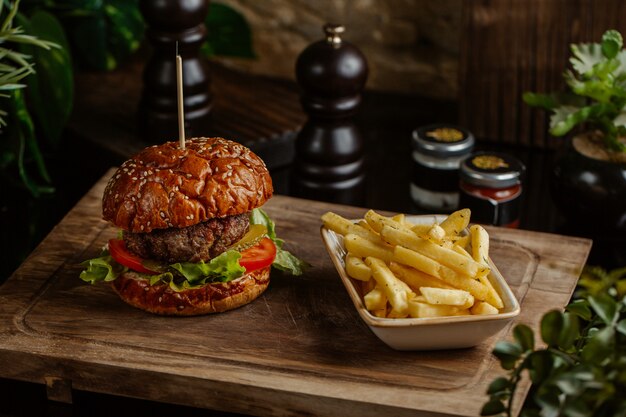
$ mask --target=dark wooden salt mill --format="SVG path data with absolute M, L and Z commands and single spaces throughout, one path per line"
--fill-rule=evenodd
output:
M 146 36 L 154 48 L 153 53 L 144 70 L 142 95 L 138 111 L 140 135 L 148 142 L 160 143 L 167 140 L 176 140 L 178 133 L 175 55 L 178 50 L 183 62 L 183 84 L 185 115 L 185 128 L 188 137 L 206 134 L 209 122 L 213 99 L 210 89 L 210 78 L 207 60 L 200 56 L 199 50 L 207 35 L 207 29 L 204 23 L 208 10 L 209 0 L 140 0 L 139 4 L 141 12 L 148 26 Z
M 344 32 L 344 27 L 337 24 L 328 24 L 324 26 L 326 38 L 310 45 L 299 55 L 296 64 L 296 77 L 302 90 L 301 103 L 309 118 L 298 135 L 295 144 L 295 155 L 292 176 L 292 193 L 307 198 L 352 204 L 358 204 L 364 200 L 364 178 L 363 139 L 351 119 L 356 112 L 361 100 L 361 93 L 365 85 L 368 73 L 367 63 L 363 54 L 353 45 L 341 39 L 340 35 Z

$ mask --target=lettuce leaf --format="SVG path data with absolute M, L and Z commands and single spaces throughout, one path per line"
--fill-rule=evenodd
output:
M 227 251 L 212 259 L 207 263 L 201 261 L 197 263 L 186 262 L 173 264 L 170 266 L 178 271 L 191 285 L 203 284 L 210 282 L 229 282 L 243 275 L 246 269 L 239 265 L 238 261 L 241 257 L 240 253 L 236 251 Z
M 86 269 L 81 272 L 80 277 L 82 280 L 93 284 L 97 282 L 103 281 L 107 282 L 115 280 L 120 274 L 128 270 L 129 269 L 117 263 L 106 252 L 103 256 L 85 261 L 81 265 L 86 266 Z
M 268 236 L 274 243 L 276 245 L 277 251 L 276 257 L 272 265 L 275 268 L 282 271 L 291 273 L 293 275 L 298 276 L 302 274 L 306 268 L 311 266 L 307 262 L 300 259 L 282 248 L 284 241 L 276 236 L 275 228 L 275 224 L 263 210 L 259 208 L 256 208 L 251 211 L 250 218 L 250 223 L 264 225 L 268 231 Z

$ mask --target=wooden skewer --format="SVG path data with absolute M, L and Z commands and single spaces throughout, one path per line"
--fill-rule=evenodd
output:
M 181 149 L 185 150 L 185 129 L 183 92 L 182 64 L 182 60 L 181 56 L 177 54 L 176 57 L 176 64 L 177 86 L 178 112 L 179 136 L 179 145 Z

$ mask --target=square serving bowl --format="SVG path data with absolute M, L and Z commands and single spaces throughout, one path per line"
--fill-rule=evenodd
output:
M 520 305 L 504 278 L 489 258 L 489 264 L 491 268 L 489 279 L 502 298 L 504 307 L 499 314 L 491 315 L 478 315 L 424 318 L 383 318 L 375 317 L 366 309 L 358 282 L 349 277 L 345 270 L 345 250 L 342 236 L 322 226 L 321 235 L 331 259 L 361 318 L 376 336 L 393 349 L 400 350 L 433 350 L 463 348 L 476 346 L 508 325 L 520 312 Z M 407 221 L 417 224 L 430 224 L 443 221 L 446 216 L 438 215 L 422 215 L 418 216 L 406 216 Z

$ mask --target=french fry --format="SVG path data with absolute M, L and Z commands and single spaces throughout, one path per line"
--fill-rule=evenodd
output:
M 466 235 L 453 238 L 454 244 L 459 246 L 465 249 L 467 248 L 469 243 L 470 243 L 470 235 L 468 234 Z
M 408 311 L 410 316 L 414 318 L 441 317 L 458 315 L 460 309 L 456 307 L 452 306 L 444 305 L 433 305 L 418 301 L 419 300 L 412 300 L 409 302 Z
M 389 302 L 394 310 L 400 314 L 408 313 L 408 295 L 400 280 L 394 276 L 385 263 L 381 260 L 370 256 L 365 259 L 366 264 L 372 269 L 372 275 L 387 297 Z
M 432 224 L 418 224 L 414 225 L 410 228 L 412 232 L 421 237 L 426 238 L 427 238 L 429 232 L 432 227 Z
M 344 235 L 350 234 L 357 235 L 363 238 L 375 242 L 380 240 L 377 234 L 358 225 L 349 220 L 342 217 L 332 212 L 326 212 L 321 218 L 325 227 L 339 234 Z
M 461 246 L 455 243 L 455 244 L 452 245 L 452 250 L 468 258 L 473 259 L 471 255 Z
M 382 239 L 386 242 L 393 245 L 401 245 L 420 253 L 437 261 L 442 264 L 463 274 L 473 277 L 488 274 L 489 268 L 457 253 L 450 249 L 444 248 L 429 241 L 421 238 L 411 231 L 395 229 L 384 225 L 380 232 Z
M 472 248 L 472 255 L 474 260 L 484 265 L 488 266 L 489 250 L 489 235 L 483 227 L 479 225 L 472 225 L 470 228 L 470 232 Z
M 399 263 L 410 266 L 429 275 L 438 276 L 441 265 L 436 261 L 424 255 L 401 246 L 395 246 L 393 250 L 393 256 L 392 260 Z
M 440 279 L 453 287 L 467 291 L 477 299 L 483 301 L 487 298 L 489 289 L 481 282 L 459 273 L 458 272 L 446 267 L 442 267 L 440 270 Z
M 490 304 L 486 302 L 477 302 L 470 310 L 471 314 L 478 315 L 487 315 L 498 314 L 499 310 L 497 308 Z
M 446 233 L 444 229 L 440 226 L 434 223 L 428 232 L 428 236 L 430 240 L 431 240 L 435 243 L 439 243 L 443 241 L 446 236 Z
M 347 234 L 344 238 L 344 245 L 349 253 L 359 257 L 364 258 L 371 256 L 381 259 L 386 262 L 393 260 L 393 249 L 383 243 L 375 243 L 360 236 L 352 234 Z
M 387 301 L 387 297 L 384 292 L 380 287 L 376 287 L 364 296 L 364 302 L 367 309 L 369 311 L 384 309 L 386 308 Z
M 370 209 L 364 216 L 365 221 L 377 232 L 380 233 L 380 230 L 385 226 L 387 226 L 396 229 L 410 230 L 403 225 L 403 224 L 388 217 L 383 216 L 377 213 Z
M 487 288 L 487 294 L 484 300 L 490 304 L 498 309 L 504 308 L 503 302 L 500 296 L 491 283 L 488 277 L 480 277 L 479 279 L 482 284 Z
M 452 213 L 442 222 L 441 221 L 440 227 L 445 231 L 446 235 L 451 236 L 457 235 L 463 231 L 468 225 L 470 220 L 471 214 L 471 210 L 466 208 L 456 211 Z
M 351 277 L 358 280 L 363 281 L 368 281 L 371 277 L 371 272 L 370 268 L 366 265 L 360 257 L 357 257 L 348 253 L 345 259 L 345 265 L 347 274 Z
M 391 219 L 399 223 L 404 225 L 405 221 L 405 216 L 402 212 L 391 217 Z
M 357 223 L 357 224 L 365 229 L 366 229 L 377 235 L 377 232 L 373 229 L 371 227 L 365 220 L 359 220 Z
M 403 312 L 396 311 L 395 309 L 391 309 L 387 314 L 387 318 L 405 318 L 409 316 L 408 307 L 407 310 Z
M 438 305 L 446 305 L 455 306 L 464 309 L 470 308 L 474 303 L 474 297 L 467 291 L 455 289 L 446 289 L 430 287 L 420 287 L 419 290 L 429 304 Z
M 345 260 L 346 273 L 359 282 L 365 306 L 374 316 L 384 318 L 423 317 L 437 317 L 474 314 L 497 314 L 503 306 L 502 299 L 489 279 L 490 268 L 489 257 L 489 236 L 482 226 L 472 226 L 469 233 L 460 234 L 468 227 L 470 211 L 465 209 L 453 213 L 438 225 L 433 217 L 432 224 L 411 224 L 402 213 L 388 218 L 371 210 L 357 223 L 330 212 L 321 217 L 327 228 L 343 235 L 344 246 L 347 252 Z
M 435 277 L 422 272 L 413 268 L 408 267 L 392 261 L 389 266 L 391 271 L 403 281 L 409 285 L 412 289 L 417 290 L 421 287 L 429 287 L 453 289 L 454 287 Z

